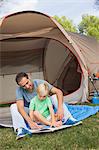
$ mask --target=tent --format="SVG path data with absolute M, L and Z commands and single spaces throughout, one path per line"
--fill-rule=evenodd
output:
M 1 19 L 0 24 L 0 104 L 5 103 L 11 103 L 15 101 L 15 90 L 16 88 L 15 77 L 18 72 L 23 71 L 27 72 L 33 78 L 38 78 L 47 80 L 50 83 L 59 88 L 63 91 L 64 95 L 64 101 L 69 102 L 67 103 L 85 102 L 89 94 L 88 91 L 93 90 L 90 83 L 89 84 L 88 76 L 99 71 L 99 43 L 93 38 L 82 35 L 76 33 L 66 32 L 58 22 L 53 18 L 45 14 L 39 12 L 31 11 L 25 11 L 21 12 L 15 13 Z M 99 88 L 99 84 L 97 84 L 98 89 Z

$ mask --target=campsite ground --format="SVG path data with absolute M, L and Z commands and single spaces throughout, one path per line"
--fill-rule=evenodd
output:
M 5 150 L 99 150 L 99 113 L 96 114 L 84 120 L 82 125 L 80 125 L 73 127 L 64 129 L 53 133 L 49 133 L 37 134 L 32 135 L 32 137 L 27 136 L 17 141 L 15 140 L 16 136 L 12 129 L 10 128 L 0 128 L 0 149 Z

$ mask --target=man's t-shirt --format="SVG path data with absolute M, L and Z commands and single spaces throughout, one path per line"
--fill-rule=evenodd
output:
M 29 93 L 31 92 L 29 92 L 25 89 L 21 87 L 18 87 L 16 90 L 16 100 L 24 100 L 24 105 L 25 107 L 29 107 L 30 102 L 33 97 L 37 95 L 36 90 L 39 84 L 43 83 L 47 83 L 49 90 L 50 91 L 51 90 L 53 86 L 47 82 L 48 81 L 38 79 L 34 79 L 33 81 L 34 87 L 33 92 Z
M 46 118 L 50 115 L 49 107 L 53 105 L 52 104 L 51 101 L 49 97 L 46 97 L 46 99 L 42 100 L 39 99 L 38 96 L 36 96 L 31 100 L 30 104 L 29 109 L 35 111 L 35 110 L 39 112 L 40 114 Z

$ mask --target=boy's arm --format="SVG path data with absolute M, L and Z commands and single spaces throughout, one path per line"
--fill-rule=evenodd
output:
M 58 119 L 62 120 L 63 116 L 64 116 L 63 105 L 63 92 L 59 89 L 55 87 L 54 86 L 51 90 L 52 93 L 57 95 L 58 103 L 58 109 L 57 113 L 58 115 Z
M 62 125 L 62 121 L 56 121 L 54 111 L 52 106 L 49 107 L 49 108 L 51 116 L 52 121 L 51 122 L 51 127 L 54 127 L 52 126 L 57 127 L 58 127 Z
M 55 126 L 55 120 L 54 111 L 52 105 L 50 105 L 49 108 L 50 113 L 51 117 L 51 126 Z

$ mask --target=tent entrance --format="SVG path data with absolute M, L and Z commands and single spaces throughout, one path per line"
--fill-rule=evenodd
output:
M 58 87 L 59 87 L 63 90 L 65 94 L 69 94 L 75 91 L 80 87 L 81 79 L 81 70 L 80 72 L 76 69 L 78 69 L 78 63 L 75 57 L 73 57 L 69 63 L 67 63 L 69 64 L 65 66 L 64 70 L 61 75 L 57 82 Z
M 79 88 L 80 88 L 82 73 L 81 68 L 77 59 L 73 53 L 65 46 L 61 43 L 57 41 L 50 39 L 50 40 L 47 46 L 45 53 L 44 59 L 44 63 L 45 79 L 49 81 L 52 84 L 59 88 L 63 91 L 64 95 L 69 94 L 75 91 Z

